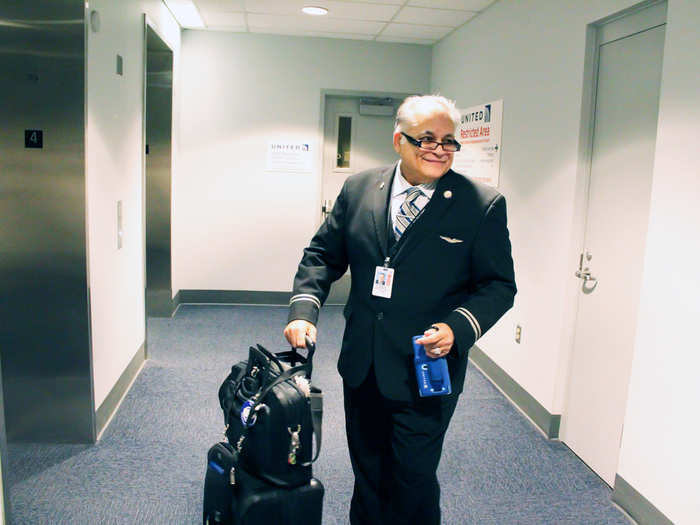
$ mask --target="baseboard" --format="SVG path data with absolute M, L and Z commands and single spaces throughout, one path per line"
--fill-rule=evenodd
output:
M 674 525 L 671 521 L 648 500 L 638 492 L 620 476 L 616 475 L 613 491 L 611 499 L 621 507 L 636 521 L 638 525 Z
M 172 300 L 173 308 L 173 314 L 171 315 L 174 315 L 182 301 L 181 300 L 181 291 L 178 291 Z
M 477 346 L 473 346 L 469 353 L 469 359 L 521 410 L 540 428 L 549 439 L 558 438 L 561 419 L 561 415 L 552 415 L 532 396 L 515 381 Z
M 236 290 L 232 291 L 222 290 L 180 290 L 176 296 L 177 301 L 176 305 L 185 304 L 221 304 L 272 305 L 287 306 L 291 297 L 291 292 L 267 291 L 244 291 Z
M 172 293 L 170 289 L 146 289 L 146 316 L 153 318 L 171 318 L 175 311 L 178 304 L 176 301 L 177 297 L 172 299 Z
M 96 424 L 97 436 L 99 437 L 116 411 L 119 405 L 142 366 L 146 358 L 145 347 L 143 344 L 136 353 L 106 398 L 99 407 L 96 412 Z

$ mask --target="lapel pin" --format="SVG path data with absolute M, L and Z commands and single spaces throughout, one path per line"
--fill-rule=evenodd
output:
M 443 193 L 444 197 L 444 198 L 449 199 L 452 197 L 452 192 L 449 190 L 447 190 Z
M 385 184 L 386 183 L 382 182 L 381 183 L 379 187 L 380 191 L 381 190 L 384 188 Z

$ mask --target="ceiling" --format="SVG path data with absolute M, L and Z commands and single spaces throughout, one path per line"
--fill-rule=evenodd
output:
M 194 0 L 208 30 L 293 35 L 408 43 L 430 45 L 440 40 L 470 20 L 497 0 Z M 318 6 L 327 8 L 329 12 L 327 16 L 311 16 L 300 13 L 303 6 Z

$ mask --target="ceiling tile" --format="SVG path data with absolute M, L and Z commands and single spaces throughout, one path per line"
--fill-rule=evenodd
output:
M 246 24 L 244 13 L 226 12 L 220 12 L 209 10 L 202 10 L 201 12 L 205 22 L 208 27 L 222 26 L 229 27 L 241 27 L 245 30 Z
M 373 35 L 382 34 L 375 40 L 430 45 L 466 22 L 473 16 L 472 12 L 483 10 L 497 0 L 194 0 L 208 28 L 215 30 L 244 31 L 326 37 L 333 38 L 367 39 Z M 328 8 L 330 15 L 315 17 L 301 14 L 301 8 L 308 3 Z
M 347 20 L 324 17 L 312 17 L 300 15 L 287 15 L 247 14 L 248 26 L 271 31 L 277 30 L 284 31 L 317 31 L 329 33 L 345 33 L 375 35 L 384 27 L 385 22 Z
M 398 37 L 384 36 L 376 37 L 376 41 L 380 42 L 395 43 L 404 43 L 424 45 L 431 45 L 435 43 L 437 39 L 424 39 L 412 38 Z
M 304 0 L 244 0 L 245 10 L 250 13 L 286 15 L 299 15 L 301 9 L 304 5 Z M 323 7 L 323 1 L 313 3 Z
M 479 11 L 484 9 L 497 0 L 409 0 L 407 5 L 412 6 L 424 7 L 440 9 L 449 9 L 462 10 Z
M 246 11 L 250 13 L 269 14 L 299 14 L 300 5 L 301 1 L 295 0 L 284 1 L 282 0 L 242 0 Z
M 360 3 L 331 0 L 245 0 L 246 10 L 251 13 L 261 14 L 294 15 L 302 15 L 301 10 L 303 6 L 311 4 L 320 7 L 326 7 L 329 11 L 328 18 L 346 18 L 360 20 L 372 20 L 389 21 L 397 11 L 398 7 L 394 5 L 386 5 L 370 3 Z M 321 16 L 315 17 L 311 16 L 308 18 L 317 18 L 322 19 L 327 17 Z
M 440 9 L 431 9 L 412 7 L 404 7 L 394 19 L 393 22 L 443 26 L 457 27 L 463 24 L 472 17 L 477 13 L 469 11 L 446 10 Z
M 375 35 L 368 35 L 345 33 L 340 34 L 336 33 L 320 32 L 315 32 L 305 32 L 306 36 L 311 36 L 333 38 L 351 39 L 358 40 L 373 40 Z
M 360 3 L 333 1 L 329 1 L 324 4 L 329 10 L 328 17 L 341 18 L 345 18 L 361 20 L 373 20 L 390 21 L 400 7 L 395 5 L 386 5 L 367 3 Z
M 248 28 L 245 26 L 240 27 L 230 26 L 207 26 L 205 30 L 208 31 L 221 32 L 244 33 L 249 33 Z
M 272 34 L 309 37 L 317 37 L 341 39 L 362 40 L 374 40 L 374 35 L 346 33 L 337 33 L 313 31 L 289 31 L 284 31 L 286 32 L 276 31 Z M 253 33 L 270 34 L 269 30 L 265 28 L 261 28 L 251 27 L 249 32 Z
M 338 0 L 347 3 L 371 3 L 378 4 L 399 5 L 403 5 L 405 2 L 405 0 Z
M 451 27 L 433 26 L 429 26 L 410 24 L 390 23 L 381 33 L 382 37 L 388 36 L 424 39 L 440 39 L 454 29 Z
M 224 11 L 244 11 L 244 0 L 194 0 L 194 2 L 201 11 L 207 10 Z

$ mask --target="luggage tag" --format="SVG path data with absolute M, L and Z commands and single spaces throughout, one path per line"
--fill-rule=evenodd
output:
M 240 413 L 240 419 L 242 424 L 244 428 L 249 428 L 255 425 L 257 418 L 257 414 L 253 413 L 251 414 L 254 404 L 250 399 L 242 405 Z
M 376 266 L 372 291 L 372 295 L 385 298 L 391 298 L 394 276 L 394 269 L 388 267 L 390 258 L 387 257 L 383 266 Z
M 240 412 L 240 419 L 244 428 L 249 428 L 255 425 L 257 421 L 257 412 L 262 410 L 269 415 L 269 407 L 266 405 L 261 403 L 257 405 L 255 400 L 257 396 L 246 401 L 242 406 Z
M 290 446 L 288 456 L 288 463 L 291 465 L 295 465 L 297 462 L 297 452 L 301 445 L 299 434 L 301 430 L 301 425 L 297 425 L 296 430 L 292 430 L 292 428 L 288 426 L 288 431 L 290 435 Z
M 414 361 L 417 378 L 419 394 L 422 397 L 447 395 L 451 393 L 451 383 L 449 375 L 448 366 L 445 357 L 435 358 L 431 358 L 427 357 L 423 346 L 415 342 L 424 335 L 417 335 L 412 338 L 414 351 Z

